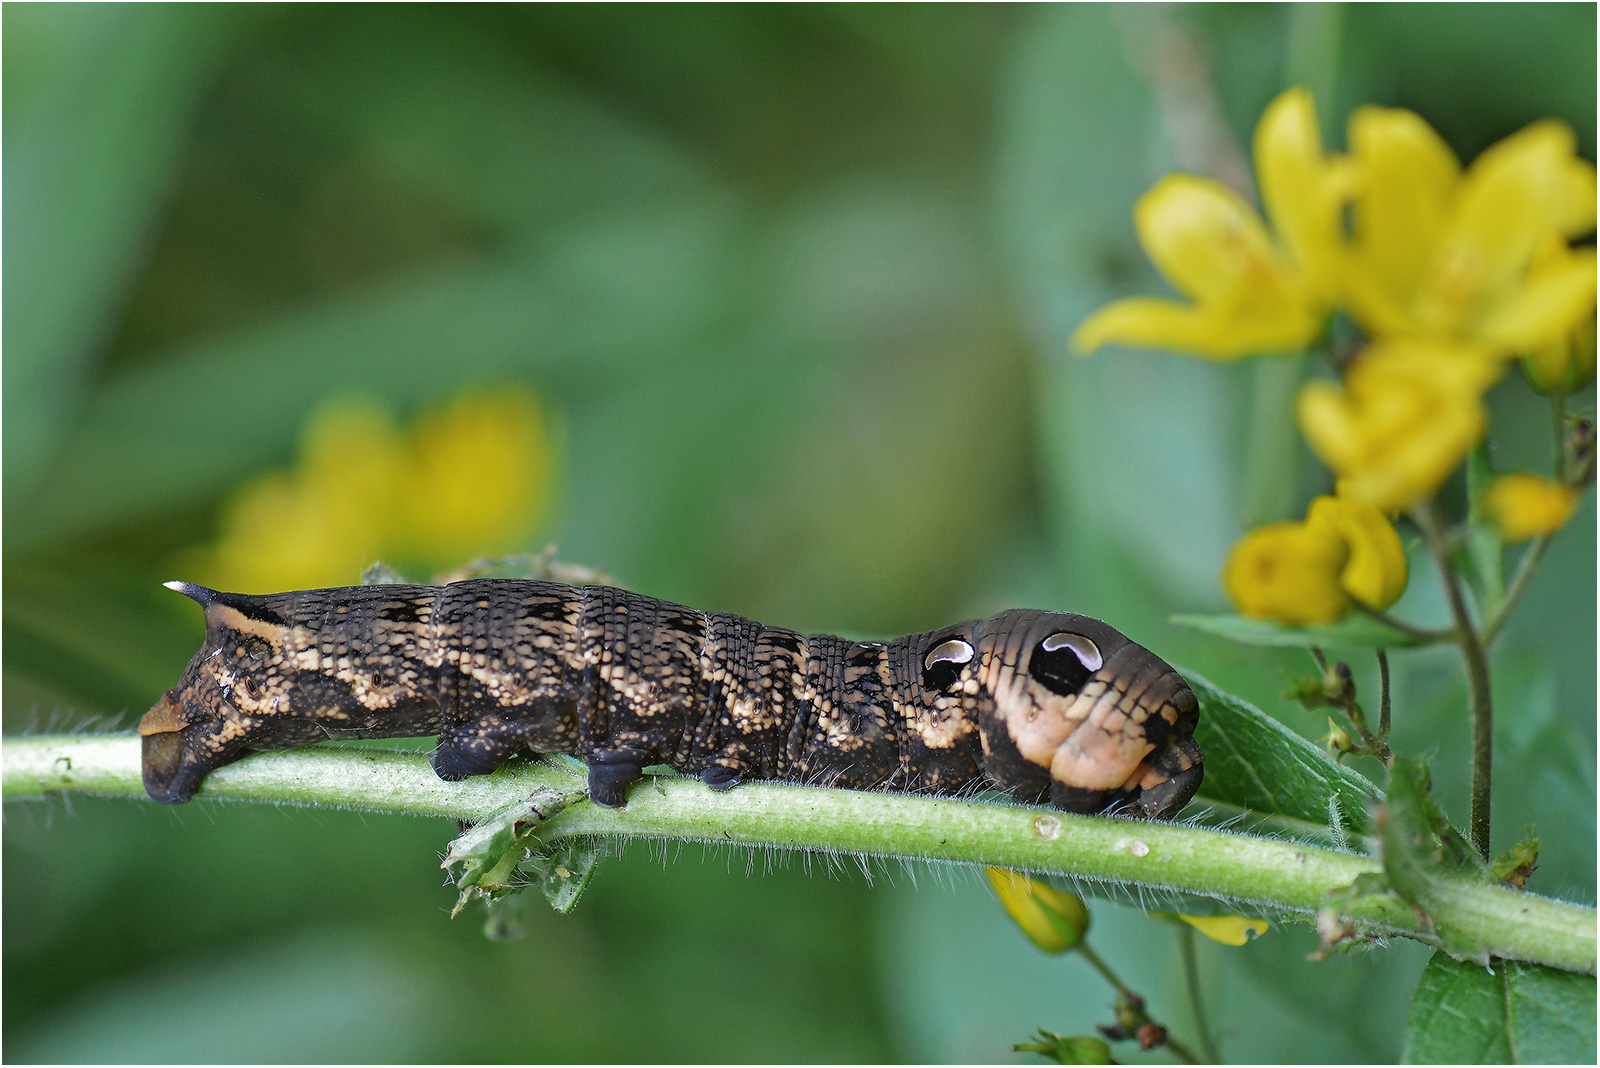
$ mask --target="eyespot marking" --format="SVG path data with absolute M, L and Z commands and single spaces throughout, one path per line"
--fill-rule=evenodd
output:
M 1103 659 L 1097 646 L 1084 636 L 1068 632 L 1060 632 L 1047 636 L 1035 649 L 1028 664 L 1028 674 L 1036 681 L 1052 692 L 1062 696 L 1074 696 L 1079 693 L 1092 674 L 1102 666 Z
M 927 689 L 935 691 L 946 691 L 959 679 L 963 665 L 970 663 L 975 654 L 972 645 L 963 639 L 953 638 L 942 643 L 930 650 L 924 658 L 923 683 Z

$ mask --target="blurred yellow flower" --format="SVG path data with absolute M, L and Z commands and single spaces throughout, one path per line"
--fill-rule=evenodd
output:
M 1190 302 L 1139 297 L 1115 302 L 1090 315 L 1076 330 L 1071 343 L 1083 354 L 1109 343 L 1176 350 L 1216 359 L 1302 350 L 1320 335 L 1335 294 L 1340 260 L 1341 214 L 1353 176 L 1345 161 L 1324 155 L 1311 95 L 1302 89 L 1292 89 L 1279 96 L 1264 113 L 1255 136 L 1255 157 L 1261 194 L 1279 237 L 1275 242 L 1259 215 L 1237 193 L 1211 180 L 1179 173 L 1165 177 L 1136 204 L 1135 222 L 1141 243 L 1154 264 Z
M 1403 547 L 1390 521 L 1370 505 L 1341 497 L 1321 496 L 1312 501 L 1305 521 L 1284 521 L 1255 528 L 1236 544 L 1225 565 L 1222 580 L 1225 591 L 1241 614 L 1296 625 L 1332 622 L 1349 611 L 1352 599 L 1378 611 L 1389 606 L 1404 592 L 1408 575 Z
M 367 399 L 335 399 L 314 412 L 303 434 L 299 461 L 292 471 L 271 473 L 244 485 L 224 507 L 219 537 L 212 546 L 189 555 L 181 566 L 215 586 L 245 593 L 354 584 L 368 565 L 381 559 L 424 576 L 483 555 L 504 554 L 521 545 L 549 499 L 553 469 L 551 448 L 539 407 L 527 390 L 513 388 L 465 393 L 442 409 L 422 416 L 408 433 L 398 428 L 390 411 Z
M 1009 869 L 987 867 L 985 873 L 1000 902 L 1029 939 L 1047 953 L 1060 953 L 1072 949 L 1081 942 L 1089 927 L 1089 914 L 1081 898 Z
M 1231 946 L 1241 946 L 1264 933 L 1270 926 L 1267 921 L 1236 916 L 1192 916 L 1180 913 L 1179 918 L 1213 940 Z
M 473 557 L 504 553 L 522 542 L 550 495 L 554 467 L 543 417 L 530 395 L 521 391 L 464 393 L 442 410 L 419 417 L 410 435 L 408 480 L 394 530 L 396 558 L 449 564 L 466 562 Z
M 1403 545 L 1391 521 L 1370 504 L 1339 496 L 1319 496 L 1311 503 L 1307 516 L 1308 525 L 1322 525 L 1334 531 L 1348 548 L 1348 558 L 1339 575 L 1339 584 L 1353 599 L 1369 608 L 1380 611 L 1392 605 L 1405 590 L 1408 580 L 1408 568 Z
M 1433 494 L 1483 435 L 1488 420 L 1482 396 L 1502 370 L 1486 349 L 1433 339 L 1411 338 L 1383 341 L 1365 350 L 1347 370 L 1343 385 L 1320 381 L 1305 385 L 1298 400 L 1297 413 L 1301 429 L 1314 451 L 1339 477 L 1340 494 L 1391 514 Z
M 1338 580 L 1349 558 L 1349 548 L 1328 525 L 1284 520 L 1256 528 L 1245 535 L 1233 548 L 1223 570 L 1222 582 L 1227 595 L 1242 615 L 1297 625 L 1331 622 L 1343 616 L 1349 608 L 1349 596 Z
M 1573 486 L 1548 480 L 1535 475 L 1518 472 L 1499 477 L 1489 486 L 1484 499 L 1485 507 L 1506 541 L 1516 542 L 1553 533 L 1566 523 L 1575 510 L 1579 497 L 1578 490 Z
M 1358 179 L 1351 214 L 1353 232 L 1344 289 L 1351 315 L 1373 336 L 1428 335 L 1480 342 L 1502 355 L 1548 346 L 1572 332 L 1595 308 L 1596 268 L 1594 248 L 1570 249 L 1565 241 L 1595 228 L 1596 179 L 1594 166 L 1577 156 L 1574 135 L 1566 125 L 1549 120 L 1536 123 L 1490 147 L 1464 173 L 1445 142 L 1417 114 L 1401 109 L 1365 107 L 1351 115 L 1349 143 Z

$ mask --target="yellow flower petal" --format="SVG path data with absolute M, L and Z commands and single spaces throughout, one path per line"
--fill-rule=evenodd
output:
M 1140 239 L 1152 261 L 1177 289 L 1194 300 L 1195 319 L 1176 315 L 1170 302 L 1152 302 L 1131 306 L 1147 321 L 1144 336 L 1194 337 L 1184 349 L 1217 358 L 1301 350 L 1320 333 L 1324 312 L 1297 274 L 1276 252 L 1260 218 L 1237 194 L 1215 182 L 1186 175 L 1168 175 L 1139 201 L 1134 216 Z M 1102 322 L 1079 337 L 1080 348 L 1096 336 L 1117 341 Z M 1125 305 L 1112 319 L 1125 327 L 1130 309 Z
M 1102 307 L 1081 323 L 1071 340 L 1079 354 L 1087 354 L 1105 344 L 1178 351 L 1211 359 L 1224 360 L 1300 347 L 1305 321 L 1296 309 L 1286 309 L 1282 319 L 1265 314 L 1256 318 L 1228 319 L 1216 309 L 1155 298 L 1130 298 Z
M 1484 501 L 1485 507 L 1507 541 L 1521 541 L 1553 533 L 1566 523 L 1575 510 L 1579 497 L 1578 491 L 1572 486 L 1554 482 L 1528 473 L 1512 473 L 1496 479 L 1487 490 Z
M 1576 156 L 1573 134 L 1563 123 L 1538 122 L 1497 143 L 1477 158 L 1464 176 L 1435 252 L 1429 283 L 1420 294 L 1414 310 L 1415 323 L 1429 331 L 1450 334 L 1474 333 L 1483 309 L 1522 281 L 1537 247 L 1551 230 L 1571 234 L 1594 225 L 1594 168 Z M 1585 207 L 1577 197 L 1586 190 L 1589 199 Z
M 1501 371 L 1484 348 L 1418 338 L 1398 339 L 1369 347 L 1348 370 L 1343 386 L 1314 381 L 1301 390 L 1296 414 L 1309 445 L 1340 478 L 1341 495 L 1367 503 L 1385 514 L 1399 511 L 1433 494 L 1483 435 L 1487 418 L 1481 395 Z
M 1262 197 L 1269 219 L 1313 288 L 1330 304 L 1337 296 L 1343 255 L 1342 210 L 1351 191 L 1353 171 L 1325 155 L 1311 93 L 1301 88 L 1290 88 L 1269 104 L 1257 127 L 1254 142 L 1255 163 Z
M 1354 266 L 1346 282 L 1352 314 L 1371 334 L 1397 333 L 1409 327 L 1409 304 L 1427 276 L 1461 168 L 1452 150 L 1426 122 L 1409 110 L 1363 106 L 1352 115 L 1349 124 L 1349 144 L 1358 162 L 1359 188 L 1353 213 Z
M 1336 533 L 1349 549 L 1349 557 L 1339 577 L 1340 586 L 1357 601 L 1375 610 L 1382 610 L 1393 604 L 1405 590 L 1408 580 L 1408 567 L 1403 546 L 1391 521 L 1375 508 L 1360 501 L 1331 496 L 1320 496 L 1311 503 L 1307 518 L 1309 524 L 1323 524 Z
M 1249 532 L 1234 546 L 1224 567 L 1222 581 L 1226 593 L 1241 614 L 1296 625 L 1330 622 L 1343 616 L 1349 607 L 1349 597 L 1338 579 L 1350 555 L 1344 542 L 1327 526 L 1288 521 L 1261 526 Z
M 988 866 L 985 873 L 1000 902 L 1029 939 L 1045 952 L 1060 953 L 1075 947 L 1087 932 L 1090 920 L 1088 911 L 1080 898 L 1018 872 Z
M 1555 260 L 1530 273 L 1526 281 L 1488 309 L 1479 328 L 1483 336 L 1512 350 L 1523 352 L 1558 344 L 1595 314 L 1597 281 L 1596 251 L 1593 247 L 1566 250 L 1563 242 L 1563 253 Z
M 1180 918 L 1213 940 L 1231 946 L 1241 946 L 1264 933 L 1270 926 L 1267 921 L 1236 916 L 1214 916 L 1202 917 L 1180 914 Z

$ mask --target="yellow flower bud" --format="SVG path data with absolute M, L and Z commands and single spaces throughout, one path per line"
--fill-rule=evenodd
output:
M 1351 554 L 1344 542 L 1328 525 L 1286 521 L 1255 528 L 1235 545 L 1224 568 L 1222 580 L 1225 591 L 1242 615 L 1299 625 L 1330 622 L 1341 617 L 1349 608 L 1349 596 L 1339 580 Z
M 1076 947 L 1087 931 L 1090 920 L 1088 911 L 1080 898 L 1073 894 L 1058 890 L 1041 881 L 1034 880 L 1021 873 L 1006 869 L 987 867 L 985 873 L 1002 905 L 1030 940 L 1041 949 L 1050 953 L 1061 953 Z
M 1307 518 L 1309 524 L 1326 526 L 1337 534 L 1349 549 L 1349 557 L 1339 577 L 1340 586 L 1355 600 L 1373 610 L 1382 610 L 1393 604 L 1405 590 L 1408 579 L 1407 563 L 1403 547 L 1393 525 L 1381 512 L 1366 503 L 1341 497 L 1321 496 L 1312 501 Z
M 1485 507 L 1507 541 L 1523 541 L 1535 537 L 1554 533 L 1569 519 L 1576 507 L 1579 495 L 1574 487 L 1525 473 L 1512 473 L 1496 479 L 1487 490 L 1484 501 Z
M 1528 380 L 1535 389 L 1546 394 L 1566 394 L 1574 392 L 1594 380 L 1596 372 L 1596 317 L 1593 312 L 1577 330 L 1549 344 L 1532 349 L 1523 360 L 1523 369 Z
M 1267 921 L 1236 916 L 1193 916 L 1180 914 L 1180 918 L 1211 939 L 1230 946 L 1242 946 L 1252 939 L 1264 933 L 1270 926 Z

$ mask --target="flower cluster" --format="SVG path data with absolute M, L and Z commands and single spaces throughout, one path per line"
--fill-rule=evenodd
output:
M 1314 381 L 1303 388 L 1295 413 L 1309 445 L 1337 476 L 1339 495 L 1318 501 L 1325 512 L 1361 506 L 1391 515 L 1431 498 L 1487 431 L 1484 395 L 1511 359 L 1521 358 L 1530 383 L 1540 391 L 1565 395 L 1593 380 L 1595 365 L 1596 253 L 1571 242 L 1595 229 L 1596 168 L 1578 156 L 1572 130 L 1557 121 L 1540 121 L 1492 146 L 1465 169 L 1428 123 L 1405 109 L 1362 107 L 1349 118 L 1346 154 L 1325 151 L 1310 93 L 1292 88 L 1269 105 L 1256 131 L 1254 150 L 1260 196 L 1271 226 L 1236 192 L 1204 178 L 1170 174 L 1141 198 L 1134 215 L 1139 237 L 1152 261 L 1188 300 L 1137 298 L 1114 302 L 1086 318 L 1072 338 L 1081 353 L 1108 343 L 1172 349 L 1214 359 L 1302 351 L 1325 338 L 1332 313 L 1343 312 L 1372 342 L 1342 368 L 1342 381 Z M 1242 613 L 1289 622 L 1326 621 L 1358 603 L 1377 608 L 1380 600 L 1349 584 L 1356 546 L 1310 515 L 1305 522 L 1260 527 L 1239 544 L 1227 566 L 1225 584 Z M 1546 534 L 1571 513 L 1556 506 L 1573 495 L 1508 486 L 1491 510 L 1509 539 L 1524 529 Z
M 189 570 L 215 586 L 245 593 L 352 584 L 367 566 L 380 559 L 424 576 L 480 556 L 502 554 L 522 546 L 548 504 L 553 477 L 553 455 L 545 421 L 532 395 L 519 387 L 465 393 L 401 430 L 390 411 L 374 402 L 351 398 L 334 400 L 317 411 L 307 424 L 295 469 L 270 473 L 244 485 L 224 507 L 219 540 L 186 560 Z

